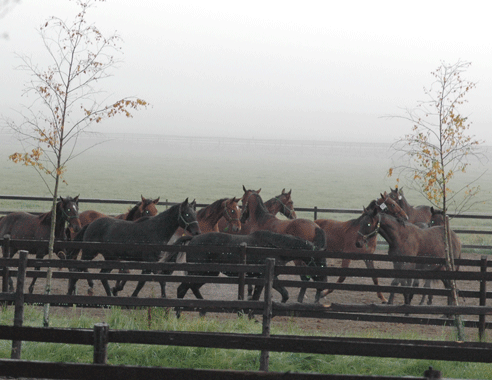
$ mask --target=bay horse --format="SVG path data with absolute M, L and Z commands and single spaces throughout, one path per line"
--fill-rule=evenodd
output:
M 115 218 L 120 219 L 132 221 L 136 220 L 144 216 L 153 216 L 157 215 L 158 211 L 156 207 L 160 199 L 160 197 L 154 200 L 145 198 L 141 194 L 141 200 L 127 211 L 126 213 L 115 216 Z M 94 210 L 87 210 L 80 213 L 79 216 L 80 222 L 82 227 L 92 222 L 97 219 L 109 216 Z M 70 231 L 71 239 L 75 238 L 76 232 L 74 231 Z
M 289 220 L 281 220 L 272 214 L 268 212 L 259 193 L 253 190 L 246 190 L 243 184 L 244 193 L 242 199 L 242 218 L 241 216 L 242 229 L 241 234 L 248 234 L 260 230 L 267 230 L 278 233 L 296 236 L 309 241 L 313 243 L 317 250 L 323 250 L 325 246 L 326 242 L 325 232 L 311 220 L 300 218 Z M 298 298 L 298 302 L 302 303 L 306 288 L 301 288 Z M 327 276 L 315 276 L 314 281 L 320 281 L 327 282 Z M 315 302 L 318 303 L 321 295 L 321 289 L 316 290 Z M 295 259 L 294 263 L 298 266 L 305 266 L 305 263 Z M 306 276 L 300 276 L 304 280 L 310 280 Z
M 377 233 L 367 239 L 366 244 L 359 247 L 356 246 L 358 235 L 360 220 L 364 215 L 364 212 L 357 218 L 346 221 L 340 221 L 328 219 L 319 219 L 315 220 L 316 224 L 325 231 L 326 237 L 326 243 L 325 250 L 334 252 L 363 253 L 374 254 L 377 243 Z M 381 194 L 381 198 L 371 201 L 369 205 L 363 210 L 373 210 L 377 207 L 380 212 L 384 212 L 403 220 L 407 220 L 408 216 L 396 202 L 387 196 Z M 348 268 L 352 259 L 344 258 L 341 265 L 342 268 Z M 374 269 L 374 262 L 366 259 L 364 262 L 368 269 Z M 377 292 L 377 296 L 384 304 L 387 300 L 381 292 Z M 322 298 L 334 291 L 333 289 L 328 289 L 322 292 Z M 343 283 L 346 278 L 345 276 L 340 276 L 336 283 Z M 379 286 L 378 278 L 373 278 L 373 283 Z
M 245 245 L 249 247 L 253 247 L 276 248 L 288 250 L 302 250 L 311 251 L 315 250 L 315 246 L 310 242 L 306 240 L 292 235 L 280 234 L 265 230 L 259 230 L 247 235 L 236 235 L 218 232 L 212 232 L 203 234 L 193 237 L 182 237 L 175 243 L 176 245 L 185 244 L 191 246 L 204 246 L 204 250 L 197 252 L 191 252 L 187 253 L 187 263 L 196 263 L 231 264 L 240 262 L 240 252 L 211 252 L 206 249 L 207 246 L 239 247 Z M 184 282 L 177 288 L 177 298 L 183 298 L 190 288 L 197 299 L 204 299 L 199 289 L 206 283 L 190 283 Z M 269 256 L 262 253 L 248 253 L 246 257 L 247 264 L 255 264 L 259 265 L 264 264 Z M 289 297 L 288 292 L 283 286 L 274 285 L 274 288 L 281 294 L 283 303 L 287 302 Z M 194 272 L 188 272 L 188 275 L 218 276 L 220 271 Z M 284 265 L 289 261 L 294 259 L 290 257 L 275 256 L 279 265 Z M 258 301 L 263 287 L 259 287 L 255 292 L 252 299 Z M 238 273 L 223 272 L 228 276 L 238 276 Z M 263 274 L 246 274 L 251 277 L 261 277 Z M 179 317 L 179 308 L 177 311 Z
M 37 215 L 24 212 L 17 212 L 8 214 L 0 220 L 0 236 L 10 235 L 12 239 L 22 239 L 49 240 L 52 217 L 52 211 Z M 55 240 L 67 240 L 66 227 L 67 223 L 73 230 L 78 231 L 81 229 L 81 225 L 78 212 L 78 203 L 79 195 L 74 198 L 70 197 L 60 197 L 56 205 Z M 35 255 L 37 259 L 42 259 L 49 253 L 47 247 L 43 248 L 30 249 L 29 253 Z M 37 277 L 34 277 L 29 287 L 29 293 L 33 293 Z M 58 257 L 62 259 L 66 258 L 66 253 L 63 251 L 57 253 Z M 12 245 L 11 258 L 18 249 L 15 245 Z M 35 269 L 40 270 L 37 266 Z M 11 290 L 13 286 L 11 282 Z
M 434 209 L 434 207 L 431 207 L 431 219 L 430 223 L 426 223 L 420 222 L 414 224 L 421 228 L 428 228 L 436 226 L 444 226 L 444 216 L 443 211 Z M 423 286 L 425 288 L 430 288 L 433 281 L 432 279 L 426 279 Z M 427 304 L 432 305 L 433 296 L 430 293 L 428 296 L 428 300 Z M 419 286 L 419 279 L 414 279 L 413 284 L 414 288 Z M 423 305 L 427 295 L 423 294 L 419 305 Z
M 297 217 L 296 213 L 294 209 L 293 201 L 291 195 L 292 190 L 286 192 L 284 188 L 280 194 L 264 202 L 265 206 L 272 215 L 276 215 L 280 213 L 288 219 L 296 219 Z M 242 190 L 245 190 L 244 185 Z
M 402 189 L 398 188 L 394 189 L 390 189 L 389 197 L 396 201 L 400 206 L 407 214 L 409 218 L 408 221 L 411 223 L 419 223 L 417 222 L 430 223 L 432 216 L 431 206 L 424 205 L 414 206 L 416 207 L 410 205 L 404 196 Z
M 193 236 L 200 233 L 195 210 L 195 201 L 189 203 L 188 199 L 173 206 L 153 217 L 143 217 L 136 221 L 129 221 L 107 217 L 98 219 L 84 227 L 76 237 L 74 241 L 134 244 L 138 243 L 149 244 L 166 244 L 180 226 L 186 231 L 190 231 Z M 161 255 L 161 251 L 149 252 L 119 250 L 119 251 L 83 248 L 81 260 L 93 260 L 100 252 L 106 260 L 158 261 Z M 74 294 L 77 279 L 70 279 L 69 284 L 68 294 Z M 112 296 L 108 281 L 103 278 L 102 283 L 107 295 Z M 142 281 L 137 284 L 134 294 L 139 292 L 146 282 Z M 101 273 L 109 273 L 112 269 L 101 269 Z M 88 280 L 90 292 L 93 286 L 93 282 Z M 149 274 L 151 270 L 142 270 L 142 274 Z
M 388 255 L 395 256 L 432 257 L 445 258 L 444 230 L 444 226 L 438 226 L 425 229 L 422 229 L 412 223 L 400 221 L 390 215 L 380 212 L 376 207 L 374 210 L 365 212 L 359 223 L 359 236 L 356 243 L 358 247 L 364 246 L 367 239 L 379 233 L 388 243 L 389 246 Z M 441 265 L 415 265 L 414 263 L 394 262 L 394 269 L 405 269 L 442 270 L 445 268 Z M 450 230 L 450 234 L 453 255 L 455 259 L 459 259 L 461 255 L 461 243 L 456 233 Z M 410 286 L 410 279 L 394 279 L 391 284 L 393 286 L 404 285 Z M 413 295 L 404 294 L 405 304 L 410 304 Z M 450 280 L 442 280 L 445 287 L 450 288 Z M 394 293 L 389 295 L 388 304 L 392 304 L 394 297 Z M 451 301 L 448 297 L 448 305 Z
M 213 232 L 218 232 L 218 220 L 223 217 L 226 222 L 228 227 L 228 229 L 235 233 L 241 230 L 240 216 L 241 212 L 238 205 L 239 198 L 234 197 L 232 198 L 222 198 L 199 210 L 196 214 L 198 223 L 201 233 Z M 183 251 L 176 254 L 167 252 L 163 252 L 160 261 L 166 261 L 171 260 L 178 262 L 186 262 L 186 255 Z M 168 242 L 168 244 L 172 244 L 185 234 L 190 235 L 189 231 L 185 232 L 183 228 L 179 227 Z M 114 296 L 123 289 L 124 283 L 118 281 L 112 290 Z M 163 296 L 165 299 L 165 282 L 160 282 Z M 132 296 L 136 296 L 139 294 L 136 290 Z M 170 274 L 173 272 L 166 272 L 166 274 Z

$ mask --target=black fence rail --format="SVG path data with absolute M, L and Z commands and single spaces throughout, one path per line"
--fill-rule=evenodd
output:
M 80 370 L 85 369 L 82 378 L 105 377 L 112 380 L 123 373 L 127 379 L 145 376 L 188 379 L 199 374 L 203 378 L 264 378 L 265 372 L 186 370 L 107 365 L 107 345 L 113 343 L 168 345 L 253 350 L 260 351 L 260 371 L 268 371 L 269 352 L 297 352 L 336 355 L 374 356 L 375 351 L 381 357 L 405 358 L 491 363 L 492 343 L 417 341 L 408 341 L 381 339 L 342 338 L 269 335 L 271 319 L 277 311 L 290 313 L 315 312 L 320 316 L 325 312 L 423 313 L 429 314 L 456 313 L 479 315 L 492 315 L 492 307 L 456 307 L 361 305 L 324 305 L 278 304 L 272 301 L 271 294 L 275 276 L 285 269 L 287 273 L 304 273 L 314 268 L 274 267 L 274 259 L 267 259 L 265 265 L 226 265 L 224 270 L 242 272 L 259 271 L 264 274 L 262 280 L 265 290 L 264 301 L 226 301 L 155 299 L 137 299 L 129 297 L 98 297 L 24 294 L 24 283 L 28 273 L 26 269 L 39 263 L 69 266 L 82 263 L 72 260 L 27 260 L 27 251 L 21 251 L 18 259 L 3 259 L 2 264 L 17 266 L 17 289 L 15 294 L 0 293 L 0 301 L 9 301 L 15 303 L 14 326 L 0 326 L 0 339 L 13 341 L 11 359 L 21 359 L 22 341 L 94 345 L 94 365 L 71 363 L 37 363 L 35 368 L 30 361 L 0 360 L 0 374 L 39 378 L 81 378 Z M 150 331 L 112 331 L 104 324 L 95 325 L 94 330 L 80 329 L 63 329 L 22 327 L 24 303 L 79 304 L 134 306 L 183 307 L 213 310 L 240 310 L 254 309 L 263 315 L 263 333 L 259 335 L 220 333 L 168 332 Z M 294 380 L 307 378 L 350 379 L 374 379 L 379 377 L 306 374 L 289 374 L 271 373 L 265 378 L 290 378 Z M 128 269 L 157 263 L 102 262 L 97 267 L 104 264 L 119 269 L 123 263 Z M 492 277 L 492 273 L 481 272 L 459 277 L 476 279 L 486 283 Z M 167 264 L 172 265 L 204 270 L 210 269 L 210 265 L 188 264 Z M 427 371 L 423 378 L 440 378 L 438 371 Z M 377 275 L 395 276 L 395 272 L 378 270 Z M 320 270 L 341 269 L 336 268 L 317 268 L 311 275 Z M 488 268 L 488 261 L 482 260 L 482 267 Z M 254 250 L 265 250 L 272 256 L 272 250 L 250 248 Z M 372 276 L 377 272 L 369 271 L 368 275 Z M 193 276 L 188 276 L 187 281 L 191 280 Z M 314 286 L 327 286 L 322 283 Z M 386 379 L 399 377 L 380 377 Z M 290 253 L 282 250 L 283 255 Z

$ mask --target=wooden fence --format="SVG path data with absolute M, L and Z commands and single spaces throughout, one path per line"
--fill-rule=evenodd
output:
M 260 370 L 268 370 L 268 352 L 277 351 L 347 355 L 373 356 L 376 351 L 380 357 L 411 358 L 492 363 L 492 343 L 410 341 L 288 336 L 271 336 L 269 332 L 271 317 L 275 315 L 294 315 L 298 317 L 331 317 L 335 314 L 352 314 L 353 318 L 359 318 L 358 313 L 371 314 L 380 318 L 393 313 L 434 315 L 439 314 L 458 314 L 479 316 L 479 321 L 466 321 L 465 324 L 477 326 L 482 330 L 490 326 L 485 323 L 485 315 L 492 315 L 492 308 L 484 306 L 453 307 L 449 306 L 334 305 L 327 306 L 310 304 L 281 304 L 272 302 L 271 290 L 275 281 L 286 286 L 332 288 L 335 284 L 279 280 L 274 277 L 283 274 L 331 275 L 353 275 L 363 277 L 450 278 L 480 281 L 481 285 L 479 294 L 469 294 L 480 298 L 480 304 L 492 295 L 486 292 L 486 283 L 492 279 L 492 273 L 486 271 L 490 263 L 486 260 L 466 260 L 459 265 L 480 265 L 482 270 L 475 272 L 439 272 L 376 270 L 341 268 L 325 268 L 274 266 L 273 260 L 267 260 L 266 265 L 220 265 L 221 270 L 240 273 L 239 277 L 223 278 L 200 276 L 182 276 L 111 274 L 103 276 L 113 279 L 140 280 L 144 278 L 148 280 L 226 282 L 238 284 L 238 295 L 244 294 L 244 285 L 248 283 L 263 284 L 266 288 L 264 301 L 248 301 L 186 300 L 153 298 L 101 297 L 24 294 L 24 281 L 26 276 L 45 276 L 44 272 L 26 271 L 27 267 L 44 266 L 79 268 L 85 267 L 141 269 L 151 266 L 156 270 L 190 270 L 197 271 L 218 270 L 217 265 L 203 264 L 142 263 L 124 262 L 84 262 L 68 260 L 27 260 L 27 255 L 24 251 L 19 259 L 0 259 L 4 268 L 18 267 L 16 271 L 3 271 L 17 276 L 17 290 L 15 294 L 0 293 L 0 301 L 15 303 L 14 326 L 0 326 L 0 339 L 13 340 L 12 358 L 20 358 L 22 341 L 46 341 L 51 342 L 94 345 L 96 369 L 88 370 L 92 374 L 105 368 L 105 348 L 110 342 L 192 346 L 260 350 Z M 263 334 L 259 336 L 235 334 L 207 334 L 179 332 L 109 331 L 107 327 L 95 326 L 98 332 L 73 329 L 39 329 L 22 327 L 24 303 L 62 305 L 105 306 L 109 305 L 130 306 L 179 307 L 188 310 L 228 311 L 249 310 L 263 315 Z M 23 376 L 30 367 L 21 362 L 0 361 L 0 373 Z M 241 247 L 227 247 L 228 251 L 236 249 L 247 255 L 249 250 L 263 251 L 270 256 L 278 254 L 299 256 L 299 251 L 286 251 Z M 68 278 L 72 276 L 97 279 L 102 277 L 97 273 L 54 272 L 54 278 Z M 59 242 L 60 247 L 92 245 L 108 248 L 108 244 Z M 252 280 L 241 276 L 245 273 L 259 272 L 264 274 L 264 278 Z M 17 246 L 24 244 L 23 248 L 48 242 L 22 241 L 11 241 Z M 159 246 L 159 249 L 186 251 L 199 247 L 183 247 Z M 387 291 L 415 291 L 418 289 L 395 287 L 378 287 Z M 46 367 L 71 379 L 67 372 L 60 371 L 56 364 L 48 363 Z M 156 250 L 156 245 L 138 245 L 135 250 Z M 242 378 L 232 371 L 229 378 Z M 204 378 L 215 376 L 212 372 L 203 374 Z M 304 252 L 311 256 L 327 253 Z M 112 379 L 111 370 L 107 369 L 107 377 Z M 112 245 L 116 250 L 122 246 Z M 211 247 L 218 250 L 224 247 Z M 389 260 L 387 256 L 379 258 Z M 121 371 L 126 371 L 126 365 Z M 373 285 L 369 290 L 374 291 Z

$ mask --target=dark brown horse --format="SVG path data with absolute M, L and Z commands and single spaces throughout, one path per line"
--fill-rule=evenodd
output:
M 360 219 L 364 216 L 364 212 L 358 218 L 349 220 L 344 222 L 330 219 L 318 219 L 314 222 L 325 231 L 326 237 L 326 251 L 354 253 L 374 253 L 377 243 L 377 234 L 368 238 L 366 244 L 360 247 L 355 244 L 359 235 L 358 235 Z M 372 201 L 365 210 L 372 210 L 376 208 L 380 210 L 403 220 L 407 220 L 408 216 L 395 201 L 381 194 L 381 198 Z M 349 268 L 351 259 L 342 259 L 342 268 Z M 374 265 L 373 261 L 366 260 L 365 264 L 368 269 L 374 269 Z M 381 292 L 377 292 L 377 296 L 384 302 L 388 302 Z M 333 291 L 333 289 L 329 289 L 322 292 L 322 298 Z M 336 283 L 343 283 L 346 278 L 345 276 L 340 276 Z M 373 283 L 379 286 L 378 278 L 373 278 Z
M 141 194 L 141 200 L 134 206 L 130 208 L 126 213 L 115 216 L 115 218 L 120 219 L 131 221 L 134 221 L 144 216 L 153 216 L 157 215 L 158 211 L 156 207 L 160 199 L 160 197 L 154 200 L 145 198 Z M 80 213 L 79 217 L 82 227 L 92 222 L 97 219 L 109 216 L 94 210 L 87 210 Z M 76 233 L 70 230 L 71 238 L 75 238 Z
M 394 189 L 390 189 L 389 197 L 396 201 L 400 206 L 407 214 L 409 218 L 409 223 L 419 223 L 417 222 L 430 223 L 432 216 L 431 206 L 424 205 L 414 206 L 416 207 L 410 205 L 404 196 L 402 190 L 398 188 Z
M 108 217 L 98 219 L 84 227 L 77 235 L 75 241 L 115 243 L 125 243 L 133 245 L 138 243 L 147 244 L 166 244 L 176 231 L 180 227 L 191 232 L 192 236 L 200 233 L 195 210 L 195 201 L 189 203 L 188 198 L 183 202 L 175 205 L 153 217 L 143 217 L 136 221 L 127 221 Z M 82 260 L 93 260 L 99 253 L 107 260 L 155 261 L 161 258 L 161 251 L 129 251 L 125 250 L 117 251 L 89 248 L 83 248 L 82 253 Z M 107 279 L 102 279 L 101 281 L 108 296 L 113 295 Z M 74 294 L 77 279 L 70 279 L 68 295 Z M 146 281 L 139 281 L 133 295 L 138 294 Z M 111 269 L 103 268 L 100 273 L 109 273 Z M 152 270 L 142 270 L 142 274 L 149 274 Z M 91 292 L 93 284 L 92 280 L 88 280 Z M 161 296 L 165 296 L 164 289 Z M 121 282 L 123 287 L 126 282 Z M 87 272 L 87 268 L 82 269 Z
M 228 227 L 232 232 L 236 233 L 241 230 L 240 215 L 240 210 L 238 204 L 239 199 L 235 197 L 233 198 L 222 198 L 199 210 L 196 215 L 201 233 L 218 232 L 218 220 L 222 218 L 226 221 Z M 168 252 L 163 252 L 160 261 L 165 262 L 171 260 L 181 263 L 186 261 L 186 255 L 183 251 L 176 254 Z M 184 231 L 183 228 L 179 227 L 167 244 L 174 244 L 178 239 L 184 235 L 190 235 L 190 231 Z M 123 288 L 124 283 L 118 281 L 112 291 L 115 296 Z M 161 282 L 161 292 L 165 298 L 165 282 Z M 135 291 L 132 296 L 137 296 L 140 291 Z M 172 274 L 172 272 L 168 272 L 165 274 Z
M 242 227 L 241 234 L 249 234 L 256 231 L 262 230 L 266 230 L 282 234 L 286 234 L 296 236 L 313 243 L 317 250 L 324 249 L 326 241 L 325 232 L 311 220 L 301 218 L 290 220 L 281 220 L 269 213 L 257 191 L 252 190 L 248 190 L 243 186 L 244 193 L 242 199 L 242 215 L 241 219 Z M 306 288 L 301 288 L 297 301 L 302 303 Z M 321 289 L 316 290 L 315 302 L 319 301 L 321 294 Z M 318 278 L 313 278 L 313 280 L 327 282 L 326 276 L 322 276 Z M 305 263 L 295 259 L 294 263 L 299 266 L 305 266 Z M 309 279 L 301 277 L 304 281 Z
M 315 248 L 311 242 L 288 234 L 280 234 L 265 230 L 261 230 L 247 235 L 236 235 L 217 232 L 212 232 L 192 237 L 182 237 L 175 244 L 186 244 L 192 246 L 203 246 L 203 250 L 190 252 L 187 255 L 187 262 L 192 263 L 202 263 L 225 264 L 238 263 L 240 259 L 239 252 L 230 252 L 226 254 L 222 252 L 211 252 L 207 250 L 207 246 L 239 247 L 243 245 L 250 247 L 254 247 L 275 248 L 289 250 L 303 250 L 312 252 Z M 200 289 L 205 283 L 192 283 L 184 282 L 177 288 L 177 297 L 182 299 L 190 288 L 197 299 L 203 299 Z M 265 264 L 268 254 L 252 252 L 246 256 L 247 264 Z M 274 287 L 282 296 L 282 302 L 286 302 L 289 297 L 287 290 L 282 286 L 274 285 Z M 197 275 L 218 276 L 220 272 L 216 271 L 200 272 L 194 271 L 187 274 L 190 275 Z M 280 256 L 276 257 L 278 265 L 283 265 L 292 260 L 292 257 L 284 257 Z M 262 288 L 258 288 L 253 296 L 252 300 L 258 300 L 260 296 Z M 237 273 L 223 272 L 229 276 L 238 276 Z M 261 274 L 250 274 L 246 276 L 257 277 L 264 276 Z
M 432 257 L 445 258 L 444 230 L 444 226 L 438 226 L 425 229 L 420 228 L 411 223 L 399 221 L 392 216 L 381 212 L 376 208 L 365 213 L 359 222 L 359 236 L 356 243 L 358 247 L 363 246 L 369 238 L 379 233 L 389 244 L 388 255 L 395 256 Z M 414 263 L 394 262 L 394 269 L 405 269 L 442 270 L 443 265 L 415 265 Z M 455 259 L 461 257 L 461 244 L 457 234 L 451 231 L 452 252 Z M 410 286 L 411 279 L 394 279 L 391 284 L 396 287 L 398 284 Z M 410 304 L 412 295 L 405 294 L 405 304 Z M 449 280 L 442 280 L 445 287 L 450 289 L 450 284 Z M 392 292 L 388 300 L 389 305 L 393 302 L 394 295 Z
M 0 220 L 0 236 L 10 235 L 12 239 L 22 239 L 49 240 L 52 216 L 52 212 L 50 211 L 39 215 L 35 215 L 24 212 L 17 212 L 9 214 Z M 67 240 L 66 229 L 66 223 L 74 230 L 78 232 L 81 228 L 78 211 L 78 202 L 79 196 L 73 198 L 69 197 L 65 198 L 60 197 L 56 206 L 55 240 Z M 38 248 L 30 250 L 29 253 L 35 255 L 37 259 L 41 259 L 49 253 L 47 248 Z M 29 292 L 32 294 L 37 277 L 34 277 L 29 287 Z M 66 258 L 65 252 L 57 252 L 59 258 Z M 11 251 L 13 256 L 18 249 L 14 244 Z M 37 266 L 36 270 L 41 269 Z

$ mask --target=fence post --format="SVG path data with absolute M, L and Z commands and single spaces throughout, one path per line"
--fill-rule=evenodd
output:
M 10 276 L 10 270 L 8 266 L 4 266 L 3 271 L 2 292 L 8 292 L 9 288 Z M 2 246 L 3 256 L 3 258 L 10 258 L 10 235 L 6 235 L 2 238 L 4 238 Z
M 478 326 L 479 332 L 479 341 L 485 341 L 486 314 L 479 314 L 479 322 Z M 479 306 L 486 306 L 486 281 L 483 279 L 481 279 L 480 284 L 480 291 Z M 481 273 L 485 274 L 487 271 L 487 256 L 481 256 Z
M 314 206 L 314 219 L 312 220 L 316 220 L 318 219 L 317 215 L 318 217 L 317 213 L 318 215 L 318 210 L 317 206 Z
M 270 331 L 272 315 L 272 290 L 274 278 L 275 262 L 275 258 L 268 258 L 266 261 L 265 279 L 264 298 L 265 304 L 263 316 L 263 322 L 262 335 L 266 337 L 270 337 Z M 262 350 L 260 358 L 260 371 L 268 371 L 269 361 L 269 350 Z
M 106 323 L 98 323 L 94 325 L 94 349 L 93 364 L 106 364 L 107 360 L 107 351 L 108 339 L 109 325 Z
M 19 253 L 19 261 L 17 275 L 17 284 L 15 301 L 14 320 L 13 327 L 22 327 L 23 322 L 24 300 L 24 287 L 26 272 L 27 263 L 28 251 L 21 250 Z M 22 341 L 13 341 L 12 344 L 11 359 L 20 359 L 21 355 L 21 349 Z
M 245 272 L 241 272 L 240 274 L 239 272 L 238 287 L 238 300 L 244 300 L 245 298 Z M 240 251 L 240 260 L 239 264 L 246 264 L 246 250 L 247 244 L 241 244 Z

